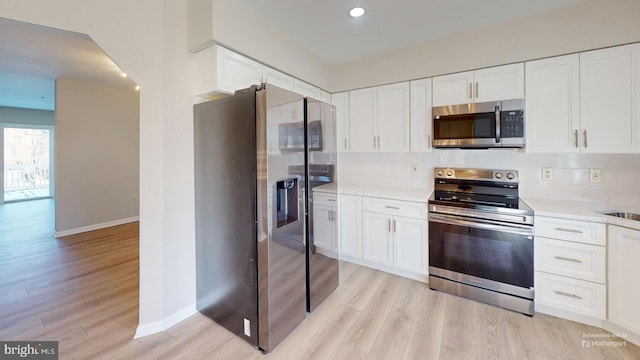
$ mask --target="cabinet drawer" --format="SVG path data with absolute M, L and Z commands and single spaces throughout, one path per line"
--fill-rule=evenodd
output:
M 402 201 L 378 198 L 364 197 L 363 202 L 363 211 L 365 211 L 395 215 L 421 219 L 427 219 L 427 204 L 425 203 Z
M 313 201 L 314 205 L 322 205 L 326 206 L 337 207 L 337 196 L 336 194 L 332 194 L 319 192 L 313 192 Z
M 542 271 L 550 273 L 603 284 L 606 282 L 606 254 L 605 247 L 559 240 L 548 239 L 543 237 L 536 236 L 534 244 L 534 258 L 535 270 Z
M 534 224 L 535 230 L 535 235 L 550 238 L 577 242 L 596 245 L 605 246 L 606 242 L 606 225 L 602 223 L 585 222 L 581 221 L 536 216 Z
M 535 298 L 535 303 L 550 306 L 600 319 L 606 319 L 606 286 L 601 284 L 594 283 L 536 271 L 534 276 Z

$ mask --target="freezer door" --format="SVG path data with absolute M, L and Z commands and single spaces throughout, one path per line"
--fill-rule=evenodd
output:
M 269 131 L 285 121 L 289 121 L 291 117 L 302 113 L 303 101 L 302 96 L 267 84 L 266 89 L 257 92 L 256 100 L 257 118 L 256 116 L 258 187 L 257 191 L 258 207 L 258 278 L 259 347 L 265 351 L 270 351 L 293 331 L 306 316 L 305 265 L 304 241 L 305 243 L 304 204 L 305 183 L 303 178 L 289 175 L 289 166 L 304 160 L 304 148 L 297 151 L 269 151 L 269 144 L 279 144 L 279 131 Z M 284 112 L 288 114 L 287 118 L 281 117 Z M 272 111 L 280 108 L 284 111 Z
M 255 121 L 256 115 L 255 90 L 194 106 L 195 177 L 197 310 L 204 314 L 254 346 L 258 345 L 258 324 L 256 246 L 256 161 Z

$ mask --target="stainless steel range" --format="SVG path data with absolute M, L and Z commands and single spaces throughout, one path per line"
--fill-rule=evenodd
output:
M 435 168 L 435 190 L 429 201 L 429 288 L 439 290 L 530 315 L 534 315 L 533 210 L 519 198 L 519 181 L 518 170 L 500 170 Z

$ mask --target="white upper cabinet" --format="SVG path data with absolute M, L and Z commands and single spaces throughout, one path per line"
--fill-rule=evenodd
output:
M 528 62 L 526 64 L 526 120 L 527 152 L 567 153 L 572 152 L 611 153 L 636 153 L 640 152 L 640 73 L 640 44 L 634 44 Z
M 432 91 L 431 93 L 432 84 L 431 79 L 423 79 L 410 82 L 410 127 L 411 131 L 410 144 L 410 148 L 411 152 L 429 152 L 433 149 L 431 148 L 432 132 Z
M 306 97 L 310 97 L 319 101 L 321 97 L 321 90 L 318 88 L 312 85 L 294 78 L 294 86 L 293 90 L 298 93 Z
M 439 106 L 461 104 L 474 102 L 473 99 L 473 81 L 474 83 L 473 71 L 469 71 L 467 72 L 458 73 L 440 76 L 433 78 L 433 106 Z
M 640 112 L 638 108 L 640 104 L 640 43 L 580 53 L 580 103 L 581 125 L 580 141 L 584 151 L 599 153 L 635 153 L 640 152 Z
M 377 133 L 378 151 L 391 152 L 408 152 L 410 148 L 410 87 L 408 82 L 405 82 L 378 87 L 378 110 Z
M 331 103 L 335 106 L 336 116 L 337 135 L 336 136 L 337 151 L 342 152 L 349 151 L 349 92 L 343 92 L 331 94 Z
M 262 72 L 262 81 L 275 86 L 288 90 L 293 91 L 294 87 L 294 78 L 277 70 L 271 68 L 263 65 Z
M 349 148 L 351 152 L 368 152 L 373 151 L 378 148 L 377 129 L 377 113 L 378 109 L 377 102 L 377 89 L 375 88 L 369 88 L 351 91 L 349 93 L 349 137 L 350 141 Z
M 262 76 L 262 65 L 250 59 L 217 45 L 198 51 L 194 56 L 195 84 L 194 95 L 208 95 L 233 94 L 236 90 L 246 88 L 252 85 L 260 83 Z
M 549 153 L 566 152 L 575 152 L 579 150 L 578 136 L 580 125 L 579 55 L 574 54 L 570 55 L 539 60 L 526 63 L 526 152 L 545 152 Z
M 349 150 L 353 152 L 370 152 L 374 151 L 397 152 L 408 152 L 410 148 L 410 106 L 409 82 L 400 83 L 377 87 L 362 89 L 349 92 Z
M 510 99 L 524 98 L 524 63 L 513 64 L 447 75 L 435 77 L 433 79 L 433 106 L 437 106 L 452 105 L 479 102 L 496 101 Z
M 331 103 L 331 94 L 325 91 L 321 90 L 320 91 L 320 96 L 319 100 L 326 103 Z

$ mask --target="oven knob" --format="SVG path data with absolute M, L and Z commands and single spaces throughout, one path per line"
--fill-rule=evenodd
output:
M 503 176 L 501 172 L 496 172 L 494 176 L 496 177 L 494 178 L 501 179 Z
M 444 176 L 444 171 L 442 170 L 438 170 L 437 175 L 437 176 L 441 177 Z
M 448 178 L 449 177 L 452 177 L 454 174 L 452 170 L 447 170 L 446 174 Z
M 512 173 L 507 173 L 507 175 L 506 175 L 509 180 L 513 180 L 515 177 L 516 176 Z

